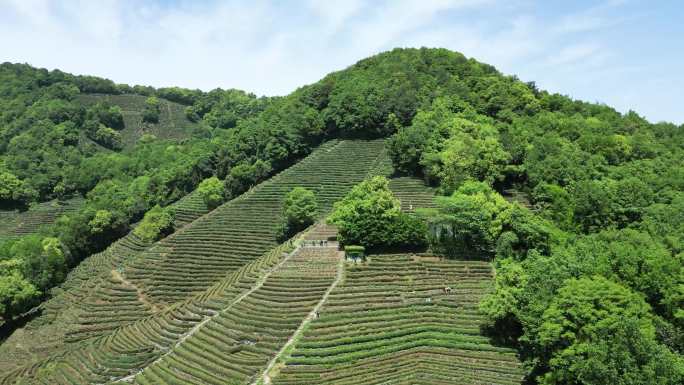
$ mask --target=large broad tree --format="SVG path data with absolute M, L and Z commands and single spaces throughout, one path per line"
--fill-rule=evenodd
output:
M 294 187 L 287 195 L 284 202 L 283 211 L 287 224 L 298 231 L 314 223 L 318 210 L 318 206 L 314 192 L 302 187 Z
M 295 187 L 287 194 L 283 203 L 283 221 L 278 229 L 278 237 L 282 240 L 289 238 L 298 232 L 313 224 L 316 219 L 318 211 L 318 204 L 314 192 L 302 187 Z
M 429 212 L 428 225 L 430 232 L 430 240 L 431 248 L 438 253 L 450 256 L 471 257 L 490 256 L 494 254 L 496 242 L 503 230 L 511 214 L 512 206 L 499 194 L 483 182 L 467 181 L 450 196 L 437 198 L 436 202 L 438 206 L 437 210 Z
M 339 238 L 343 244 L 359 244 L 370 248 L 381 246 L 418 246 L 424 244 L 425 226 L 420 219 L 401 212 L 400 203 L 389 188 L 389 181 L 386 177 L 377 176 L 366 180 L 356 186 L 346 195 L 344 199 L 336 203 L 330 216 L 327 221 L 339 227 Z
M 541 327 L 536 342 L 541 354 L 539 365 L 551 369 L 541 379 L 541 384 L 681 384 L 684 379 L 684 361 L 655 341 L 655 330 L 650 317 L 650 309 L 641 296 L 620 285 L 600 276 L 569 280 L 558 292 L 551 305 L 543 314 Z

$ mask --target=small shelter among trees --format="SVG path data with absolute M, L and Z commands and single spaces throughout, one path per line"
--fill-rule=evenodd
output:
M 350 261 L 356 262 L 360 260 L 365 261 L 366 257 L 365 252 L 365 247 L 357 245 L 349 245 L 344 247 L 345 253 L 345 260 Z

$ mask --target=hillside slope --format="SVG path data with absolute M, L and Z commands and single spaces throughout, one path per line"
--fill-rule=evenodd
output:
M 104 94 L 79 94 L 76 98 L 77 102 L 85 107 L 89 107 L 97 103 L 108 103 L 108 105 L 120 107 L 123 118 L 123 127 L 118 131 L 122 138 L 123 149 L 132 149 L 141 137 L 145 134 L 153 135 L 157 138 L 163 140 L 171 139 L 176 140 L 191 138 L 194 130 L 198 129 L 199 124 L 189 120 L 184 112 L 185 106 L 176 103 L 161 99 L 159 121 L 155 123 L 144 123 L 142 117 L 147 97 L 135 94 L 114 95 Z M 34 204 L 27 210 L 0 210 L 0 241 L 37 232 L 40 227 L 52 225 L 62 214 L 77 211 L 85 202 L 83 198 L 77 194 L 75 198 L 67 199 L 62 201 L 54 200 Z M 84 137 L 81 146 L 92 147 L 89 151 L 108 151 L 89 139 Z
M 119 298 L 112 298 L 109 294 L 118 288 L 126 291 L 126 286 L 119 285 L 113 274 L 131 258 L 151 246 L 150 242 L 145 242 L 131 232 L 114 243 L 104 251 L 90 256 L 69 273 L 64 283 L 52 290 L 51 297 L 40 306 L 40 314 L 25 326 L 15 331 L 0 347 L 0 369 L 7 370 L 19 366 L 24 362 L 39 359 L 64 347 L 64 344 L 77 340 L 83 333 L 80 322 L 81 317 L 89 317 L 97 319 L 98 315 L 111 327 L 117 327 L 120 319 L 101 312 L 89 314 L 92 309 L 88 304 L 94 304 L 97 309 L 104 310 L 103 302 L 98 306 L 98 298 L 107 298 L 116 302 Z M 203 215 L 209 211 L 199 195 L 193 192 L 171 206 L 177 213 L 175 220 L 175 228 L 179 229 Z
M 67 302 L 57 299 L 53 300 L 55 310 L 62 322 L 55 332 L 67 339 L 65 349 L 69 350 L 81 341 L 106 334 L 154 313 L 174 308 L 176 304 L 202 293 L 276 246 L 276 228 L 281 218 L 280 205 L 285 193 L 295 186 L 306 186 L 316 190 L 322 214 L 352 186 L 374 171 L 383 155 L 383 141 L 334 141 L 322 146 L 307 158 L 266 182 L 182 228 L 174 234 L 149 248 L 140 246 L 131 253 L 110 252 L 89 259 L 84 266 L 97 266 L 98 279 L 70 279 L 62 296 Z M 14 337 L 1 346 L 9 358 L 23 348 L 24 340 Z M 35 321 L 37 336 L 44 330 L 51 330 L 50 318 Z M 27 354 L 17 355 L 14 364 L 25 362 Z M 90 269 L 75 269 L 73 276 L 77 277 Z M 45 347 L 38 343 L 28 357 Z M 125 239 L 116 244 L 129 245 L 130 240 Z
M 530 383 L 588 385 L 604 383 L 681 385 L 684 381 L 684 150 L 684 126 L 649 122 L 633 111 L 623 114 L 608 106 L 574 100 L 498 72 L 494 67 L 445 49 L 408 48 L 379 53 L 282 97 L 262 98 L 237 90 L 200 91 L 120 86 L 110 81 L 9 64 L 0 65 L 0 188 L 0 206 L 11 208 L 85 192 L 85 205 L 46 233 L 0 243 L 0 318 L 13 322 L 34 306 L 79 262 L 84 261 L 39 309 L 43 312 L 0 345 L 0 383 L 87 384 L 134 382 L 141 384 L 299 383 L 374 384 Z M 137 140 L 155 128 L 132 111 L 144 100 L 133 93 L 153 96 L 144 102 L 147 122 L 164 113 L 159 98 L 180 102 L 197 124 L 189 139 Z M 294 186 L 313 190 L 320 210 L 313 215 L 311 193 L 301 191 L 302 209 L 287 220 L 318 226 L 279 245 L 285 196 Z M 171 232 L 163 207 L 177 201 L 176 232 L 152 244 L 127 234 L 146 213 L 154 240 Z M 374 252 L 366 263 L 342 262 L 331 237 L 338 231 L 345 245 L 362 245 Z M 209 213 L 198 195 L 203 192 L 217 204 L 230 199 Z M 164 103 L 169 123 L 179 117 L 180 107 Z M 341 200 L 328 226 L 320 223 L 334 203 Z M 96 101 L 117 100 L 131 108 L 126 111 Z M 122 150 L 120 130 L 135 145 Z M 390 182 L 381 177 L 357 184 L 370 175 L 395 176 Z M 174 127 L 158 135 L 184 136 Z M 507 343 L 506 348 L 493 344 L 488 337 Z M 430 253 L 413 253 L 427 243 Z
M 88 309 L 84 314 L 88 321 L 76 319 L 82 326 L 67 345 L 31 365 L 17 368 L 1 379 L 4 384 L 23 379 L 38 383 L 86 384 L 131 381 L 137 384 L 249 384 L 258 382 L 291 384 L 376 383 L 380 380 L 399 383 L 452 384 L 472 383 L 517 384 L 522 376 L 513 350 L 493 347 L 479 332 L 481 317 L 475 308 L 482 295 L 491 289 L 491 268 L 484 262 L 443 262 L 431 257 L 404 255 L 376 255 L 366 264 L 344 263 L 334 241 L 325 247 L 311 246 L 311 240 L 334 235 L 334 229 L 311 230 L 306 244 L 287 243 L 244 261 L 241 266 L 216 265 L 224 255 L 233 261 L 225 247 L 231 239 L 217 244 L 221 251 L 212 254 L 205 248 L 163 248 L 178 257 L 168 266 L 159 248 L 187 233 L 184 243 L 200 238 L 200 231 L 211 229 L 212 239 L 237 231 L 232 221 L 243 217 L 233 207 L 245 210 L 241 200 L 265 207 L 260 211 L 246 210 L 246 214 L 264 221 L 279 214 L 279 198 L 292 186 L 304 184 L 316 189 L 324 212 L 342 195 L 345 184 L 328 184 L 323 181 L 346 181 L 349 187 L 369 174 L 387 173 L 387 160 L 381 142 L 344 141 L 327 143 L 302 162 L 199 220 L 126 263 L 124 269 L 103 269 L 105 276 L 91 294 L 96 296 L 81 302 Z M 204 277 L 196 283 L 161 286 L 181 288 L 171 293 L 150 290 L 165 284 L 160 273 L 187 257 L 196 260 L 204 255 L 213 255 L 212 266 L 223 274 L 184 272 L 183 277 Z M 390 183 L 405 210 L 431 206 L 432 191 L 413 178 L 398 178 Z M 268 239 L 264 222 L 248 229 L 255 235 L 244 240 L 255 248 Z M 145 311 L 130 290 L 112 297 L 112 288 L 102 283 L 136 288 L 150 309 Z M 163 257 L 156 263 L 148 263 L 150 250 Z M 152 272 L 140 278 L 143 264 Z M 98 308 L 106 304 L 108 310 L 100 316 Z M 447 296 L 442 290 L 448 286 L 454 290 Z M 236 250 L 246 252 L 236 242 Z M 198 262 L 199 271 L 206 262 Z
M 0 210 L 0 241 L 19 237 L 24 235 L 36 233 L 42 226 L 48 226 L 54 223 L 59 216 L 77 210 L 84 202 L 83 198 L 77 197 L 62 201 L 55 200 L 36 204 L 25 211 L 11 210 Z
M 76 99 L 85 106 L 90 106 L 99 102 L 103 102 L 113 106 L 120 106 L 123 118 L 124 128 L 120 130 L 124 148 L 131 148 L 143 134 L 149 134 L 161 139 L 181 139 L 191 137 L 192 131 L 200 126 L 195 122 L 190 121 L 185 114 L 185 106 L 163 99 L 159 99 L 160 106 L 159 113 L 159 121 L 155 123 L 145 123 L 142 116 L 145 106 L 146 96 L 133 94 L 112 95 L 102 94 L 79 94 Z
M 279 366 L 269 375 L 273 383 L 281 385 L 310 384 L 377 384 L 382 383 L 405 384 L 520 384 L 522 372 L 513 350 L 492 346 L 486 337 L 480 336 L 480 328 L 483 318 L 477 308 L 480 300 L 492 287 L 492 268 L 486 262 L 441 260 L 435 257 L 401 254 L 397 255 L 371 255 L 367 263 L 346 266 L 344 283 L 335 288 L 320 311 L 320 317 L 314 320 Z

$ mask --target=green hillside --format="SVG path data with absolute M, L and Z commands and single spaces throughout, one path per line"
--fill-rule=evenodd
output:
M 382 141 L 334 141 L 325 144 L 306 159 L 208 214 L 200 217 L 202 210 L 193 212 L 196 219 L 169 237 L 147 248 L 132 234 L 120 240 L 103 253 L 91 257 L 72 272 L 57 296 L 46 303 L 47 313 L 28 324 L 26 332 L 40 335 L 47 329 L 47 334 L 35 349 L 45 351 L 48 338 L 71 344 L 87 338 L 102 335 L 119 327 L 170 307 L 194 295 L 204 292 L 222 278 L 278 245 L 276 241 L 275 226 L 280 217 L 279 207 L 285 193 L 294 186 L 309 186 L 316 190 L 323 213 L 352 186 L 373 171 L 379 157 L 384 154 Z M 10 338 L 0 349 L 22 346 L 20 352 L 32 343 L 21 339 L 15 342 Z M 177 210 L 195 206 L 189 197 L 176 203 Z M 130 288 L 136 288 L 141 295 L 132 293 Z
M 6 63 L 0 65 L 0 264 L 0 384 L 403 384 L 680 385 L 684 374 L 684 126 L 650 122 L 638 115 L 548 92 L 464 55 L 443 49 L 408 48 L 379 53 L 281 97 L 260 97 L 236 89 L 208 91 L 121 85 L 108 80 Z
M 107 303 L 111 301 L 117 303 L 119 298 L 110 296 L 112 291 L 121 290 L 125 294 L 130 286 L 123 285 L 116 271 L 135 256 L 150 247 L 150 243 L 142 240 L 131 232 L 113 244 L 104 251 L 90 256 L 70 272 L 64 283 L 52 290 L 51 297 L 40 306 L 41 314 L 30 322 L 25 327 L 14 332 L 10 338 L 0 346 L 0 351 L 7 360 L 0 360 L 0 364 L 3 370 L 16 367 L 24 361 L 39 358 L 63 348 L 66 342 L 77 340 L 88 330 L 82 323 L 90 319 L 97 325 L 107 325 L 111 328 L 116 327 L 130 312 L 124 311 L 121 318 L 111 317 L 111 313 L 107 311 Z M 177 211 L 176 227 L 180 228 L 197 219 L 209 211 L 197 194 L 191 194 L 171 206 Z M 130 306 L 137 309 L 141 304 L 134 299 Z M 93 310 L 100 310 L 100 312 L 88 313 Z M 100 301 L 104 297 L 110 301 Z
M 492 270 L 490 264 L 474 261 L 462 262 L 443 260 L 430 256 L 405 255 L 371 255 L 366 265 L 354 265 L 346 267 L 344 284 L 335 288 L 320 311 L 320 317 L 313 321 L 297 342 L 287 359 L 269 375 L 274 384 L 368 384 L 377 383 L 430 384 L 445 383 L 478 384 L 484 382 L 490 384 L 519 384 L 523 373 L 513 350 L 495 347 L 481 334 L 482 315 L 478 311 L 478 305 L 483 296 L 492 289 Z M 443 292 L 446 287 L 452 290 L 448 293 Z
M 185 111 L 186 106 L 163 99 L 160 100 L 160 110 L 158 122 L 146 122 L 142 119 L 147 97 L 140 95 L 118 95 L 96 94 L 78 95 L 76 100 L 86 106 L 90 106 L 99 102 L 103 102 L 113 106 L 120 106 L 125 128 L 120 130 L 124 148 L 130 148 L 145 134 L 152 135 L 160 139 L 179 139 L 190 138 L 194 130 L 199 128 L 199 123 L 188 120 Z
M 25 211 L 13 210 L 4 210 L 0 211 L 0 240 L 14 238 L 29 234 L 36 233 L 42 226 L 51 225 L 61 215 L 77 210 L 84 202 L 82 198 L 73 198 L 63 201 L 54 200 L 37 204 Z
M 122 95 L 86 94 L 77 96 L 76 101 L 86 107 L 105 102 L 109 105 L 120 107 L 123 118 L 123 126 L 119 131 L 124 149 L 131 149 L 143 135 L 148 134 L 162 140 L 179 140 L 191 138 L 194 130 L 198 130 L 199 124 L 188 119 L 185 113 L 185 106 L 165 100 L 160 101 L 161 105 L 159 119 L 157 123 L 147 123 L 143 121 L 142 117 L 147 97 L 140 95 Z M 72 199 L 47 201 L 35 204 L 26 210 L 0 210 L 0 216 L 3 220 L 0 226 L 0 239 L 6 239 L 34 233 L 42 226 L 51 226 L 61 214 L 77 211 L 85 201 L 78 196 Z M 87 139 L 83 146 L 93 145 L 94 143 Z M 95 144 L 99 150 L 107 150 L 99 147 Z

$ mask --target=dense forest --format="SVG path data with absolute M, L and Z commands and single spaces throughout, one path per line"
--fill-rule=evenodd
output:
M 397 49 L 368 58 L 283 97 L 262 98 L 237 90 L 204 91 L 119 85 L 107 80 L 5 63 L 0 66 L 0 203 L 6 209 L 26 208 L 35 202 L 81 195 L 87 199 L 81 208 L 35 234 L 0 242 L 0 316 L 8 320 L 34 307 L 78 262 L 122 236 L 141 220 L 139 235 L 151 241 L 167 233 L 172 222 L 165 207 L 198 187 L 211 207 L 240 194 L 311 152 L 319 143 L 331 138 L 387 138 L 387 148 L 397 174 L 418 176 L 439 190 L 435 209 L 421 210 L 416 217 L 401 214 L 383 179 L 367 180 L 336 205 L 330 220 L 339 226 L 344 243 L 372 247 L 429 245 L 431 251 L 453 258 L 491 260 L 496 268 L 495 290 L 480 304 L 489 321 L 484 327 L 494 340 L 517 348 L 526 366 L 528 381 L 544 384 L 680 384 L 684 379 L 684 166 L 684 127 L 668 123 L 652 124 L 634 112 L 623 114 L 605 105 L 587 103 L 545 91 L 454 51 L 424 49 Z M 187 118 L 199 124 L 187 139 L 167 140 L 144 134 L 131 148 L 121 145 L 122 114 L 119 106 L 102 103 L 86 106 L 79 102 L 78 94 L 134 94 L 147 96 L 143 120 L 153 125 L 158 118 L 160 98 L 185 105 Z M 383 210 L 368 210 L 368 200 Z

